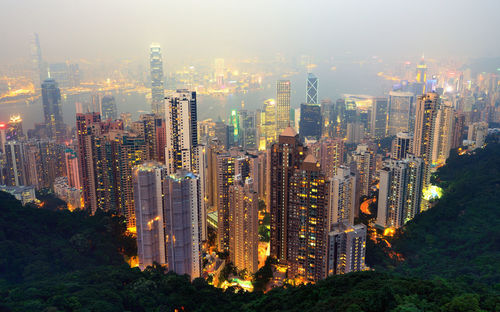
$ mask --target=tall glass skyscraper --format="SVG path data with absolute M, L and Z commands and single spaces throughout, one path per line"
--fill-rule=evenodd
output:
M 160 44 L 154 43 L 150 47 L 150 65 L 151 85 L 152 99 L 151 97 L 152 112 L 156 114 L 164 114 L 164 84 L 163 77 L 164 79 L 162 57 Z
M 306 87 L 306 104 L 319 104 L 318 97 L 318 79 L 314 74 L 310 73 L 308 75 Z
M 56 81 L 50 78 L 45 80 L 42 84 L 42 100 L 45 122 L 49 132 L 49 137 L 58 141 L 62 141 L 64 138 L 64 128 L 62 112 L 61 105 L 61 97 L 60 90 Z
M 290 120 L 290 108 L 291 86 L 289 80 L 278 80 L 277 83 L 277 133 L 280 133 L 289 126 Z

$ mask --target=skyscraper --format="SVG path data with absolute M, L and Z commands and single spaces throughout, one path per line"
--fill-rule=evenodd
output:
M 164 224 L 164 213 L 163 209 L 164 203 L 163 194 L 164 190 L 163 185 L 166 174 L 166 168 L 159 163 L 147 162 L 134 169 L 133 177 L 134 187 L 135 211 L 137 230 L 137 252 L 139 260 L 139 267 L 143 269 L 151 265 L 155 262 L 164 266 L 167 262 L 166 238 Z
M 440 99 L 437 93 L 432 92 L 418 97 L 417 103 L 413 151 L 416 156 L 422 158 L 424 164 L 423 181 L 423 189 L 425 190 L 430 183 L 432 160 L 432 152 L 434 148 L 437 112 L 440 106 Z M 423 210 L 428 208 L 427 204 L 423 202 Z
M 302 139 L 307 138 L 313 138 L 317 140 L 321 137 L 322 131 L 322 124 L 321 109 L 320 105 L 316 104 L 306 104 L 302 103 L 300 109 L 300 136 Z
M 218 246 L 218 251 L 230 251 L 230 200 L 229 196 L 230 192 L 230 188 L 234 183 L 234 173 L 235 169 L 233 156 L 228 152 L 217 154 L 217 202 L 218 224 L 217 228 Z
M 339 138 L 331 139 L 333 138 L 324 138 L 318 143 L 320 144 L 319 151 L 319 160 L 322 168 L 328 178 L 333 178 L 337 173 L 339 167 L 344 164 L 344 141 Z
M 398 133 L 404 131 L 408 131 L 412 132 L 412 127 L 413 105 L 414 94 L 410 92 L 401 92 L 393 91 L 389 93 L 388 113 L 387 126 L 387 135 L 390 136 L 396 135 Z
M 165 159 L 166 164 L 170 173 L 174 173 L 178 169 L 184 169 L 193 172 L 195 165 L 194 149 L 198 146 L 197 129 L 197 109 L 196 92 L 191 92 L 185 89 L 181 89 L 172 95 L 166 98 L 166 115 L 165 119 L 166 123 L 166 136 Z
M 164 215 L 163 219 L 165 223 L 165 238 L 168 270 L 181 274 L 188 274 L 192 279 L 200 277 L 201 271 L 201 224 L 200 224 L 198 191 L 199 185 L 199 177 L 185 170 L 181 169 L 174 174 L 169 175 L 165 180 L 164 185 Z
M 163 115 L 165 110 L 164 105 L 164 82 L 163 63 L 162 59 L 161 48 L 159 44 L 153 43 L 150 47 L 150 64 L 151 86 L 151 98 L 152 112 L 158 114 Z
M 184 170 L 179 170 L 175 174 L 167 175 L 167 168 L 159 163 L 147 162 L 134 169 L 134 191 L 139 265 L 141 269 L 156 262 L 167 267 L 167 270 L 182 274 L 188 274 L 193 279 L 199 277 L 201 272 L 201 265 L 200 242 L 197 189 L 198 177 Z
M 60 142 L 64 141 L 65 131 L 65 127 L 63 123 L 63 118 L 61 104 L 61 97 L 60 90 L 56 81 L 52 79 L 46 79 L 42 84 L 42 100 L 45 122 L 48 128 L 49 132 L 49 137 Z
M 453 134 L 454 110 L 450 102 L 446 101 L 447 102 L 443 101 L 440 106 L 437 112 L 435 130 L 433 141 L 434 139 L 432 154 L 432 162 L 433 166 L 441 166 L 445 164 L 450 152 L 452 144 Z
M 331 229 L 332 225 L 339 222 L 343 222 L 349 224 L 354 224 L 354 217 L 356 206 L 356 177 L 354 173 L 351 173 L 349 168 L 344 166 L 340 166 L 337 171 L 337 173 L 330 181 L 329 201 L 328 218 L 328 229 Z
M 260 123 L 260 139 L 264 141 L 263 148 L 264 150 L 267 144 L 275 142 L 277 134 L 277 112 L 276 101 L 273 99 L 269 99 L 264 102 L 261 114 Z M 262 149 L 260 145 L 259 144 L 259 149 Z
M 117 118 L 117 109 L 116 102 L 114 96 L 109 95 L 102 97 L 101 104 L 101 115 L 104 120 L 110 119 L 112 120 L 116 120 Z
M 398 228 L 402 226 L 420 212 L 421 199 L 422 193 L 423 163 L 421 159 L 409 153 L 406 158 L 402 160 L 397 160 L 391 159 L 385 162 L 384 167 L 380 172 L 380 184 L 379 191 L 378 208 L 376 224 L 381 227 L 386 228 Z
M 337 223 L 332 226 L 332 230 L 328 235 L 327 268 L 327 275 L 344 274 L 357 271 L 363 271 L 365 267 L 366 241 L 366 236 L 367 230 L 365 225 L 363 224 L 354 225 L 346 223 Z
M 377 139 L 383 139 L 386 135 L 387 118 L 388 118 L 387 112 L 388 102 L 387 98 L 373 98 L 372 102 L 371 113 L 370 127 L 371 133 L 371 137 Z
M 31 51 L 31 56 L 33 72 L 33 83 L 36 90 L 41 84 L 47 77 L 47 71 L 43 62 L 38 33 L 34 33 L 33 36 L 30 47 Z
M 375 170 L 375 157 L 374 152 L 372 148 L 366 144 L 359 144 L 356 149 L 352 156 L 355 163 L 357 180 L 358 184 L 357 191 L 358 192 L 357 199 L 362 196 L 369 196 L 370 192 L 370 188 L 372 183 Z
M 315 282 L 326 277 L 326 258 L 328 214 L 328 184 L 315 157 L 309 153 L 298 167 L 294 169 L 289 181 L 289 187 L 286 220 L 287 229 L 286 234 L 288 277 L 300 282 Z
M 287 243 L 288 219 L 288 206 L 291 178 L 295 170 L 305 157 L 304 153 L 305 149 L 300 142 L 299 137 L 290 126 L 279 136 L 279 141 L 271 146 L 269 164 L 270 166 L 269 201 L 271 217 L 270 240 L 271 255 L 276 257 L 281 262 L 286 262 L 288 249 Z
M 280 133 L 287 127 L 290 125 L 290 109 L 291 89 L 290 80 L 278 80 L 277 83 L 277 128 L 276 132 Z
M 400 160 L 404 159 L 408 153 L 411 153 L 413 146 L 413 135 L 408 132 L 399 132 L 396 136 L 392 143 L 391 150 L 391 158 L 395 159 Z
M 22 142 L 14 141 L 8 141 L 5 145 L 6 165 L 7 169 L 6 176 L 6 184 L 9 186 L 22 186 L 27 185 L 28 179 L 28 170 L 27 163 L 25 159 L 25 147 Z
M 246 269 L 251 274 L 255 273 L 258 268 L 258 200 L 258 195 L 254 188 L 252 178 L 247 178 L 243 181 L 240 175 L 236 177 L 234 185 L 230 187 L 229 197 L 230 199 L 230 249 L 230 257 L 234 265 L 240 270 Z
M 319 104 L 318 93 L 318 79 L 313 73 L 309 73 L 308 76 L 306 86 L 306 104 Z

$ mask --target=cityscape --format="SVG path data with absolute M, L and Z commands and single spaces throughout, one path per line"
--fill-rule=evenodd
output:
M 78 234 L 70 234 L 59 246 L 69 243 L 80 253 L 78 263 L 88 257 L 79 249 L 89 244 L 110 254 L 99 265 L 121 265 L 141 276 L 141 286 L 131 276 L 119 283 L 138 288 L 161 282 L 147 274 L 158 272 L 186 277 L 185 283 L 211 294 L 209 303 L 191 306 L 196 297 L 171 297 L 163 304 L 125 298 L 113 308 L 112 299 L 85 303 L 76 295 L 62 303 L 52 298 L 58 291 L 48 291 L 52 299 L 26 299 L 21 307 L 7 271 L 0 270 L 1 311 L 214 311 L 239 310 L 225 301 L 240 305 L 241 311 L 437 311 L 437 307 L 404 298 L 395 305 L 364 307 L 358 303 L 293 307 L 277 297 L 280 291 L 309 289 L 354 278 L 396 270 L 395 278 L 453 278 L 419 273 L 434 271 L 424 267 L 421 271 L 407 269 L 419 256 L 416 245 L 435 251 L 432 226 L 444 232 L 461 228 L 461 224 L 445 225 L 477 206 L 494 211 L 481 222 L 462 229 L 469 234 L 483 228 L 489 241 L 492 263 L 499 263 L 498 229 L 487 231 L 485 224 L 498 228 L 498 179 L 500 131 L 500 46 L 492 44 L 487 54 L 478 47 L 472 56 L 465 48 L 455 54 L 438 52 L 422 42 L 422 49 L 410 53 L 372 54 L 368 45 L 363 53 L 346 50 L 316 52 L 322 45 L 306 50 L 278 50 L 274 44 L 264 53 L 238 53 L 228 40 L 228 51 L 207 47 L 207 55 L 183 51 L 183 43 L 160 37 L 139 47 L 143 54 L 129 56 L 126 50 L 112 59 L 69 55 L 61 57 L 49 32 L 33 30 L 15 39 L 26 50 L 6 53 L 0 60 L 0 189 L 5 207 L 19 200 L 19 207 L 52 213 L 85 220 L 73 226 L 90 237 L 105 227 L 118 247 L 97 247 L 98 236 L 80 242 Z M 499 309 L 497 272 L 481 288 L 462 285 L 475 283 L 465 272 L 457 286 L 448 286 L 458 292 L 439 311 L 495 311 Z M 414 229 L 451 205 L 453 199 L 458 203 L 456 214 L 433 218 L 438 222 L 419 232 Z M 67 237 L 72 227 L 63 221 L 44 223 L 38 225 Z M 4 253 L 18 254 L 9 242 L 21 237 L 6 229 L 0 235 Z M 472 164 L 491 168 L 474 173 L 490 174 L 491 178 L 477 179 L 467 170 Z M 481 203 L 475 184 L 488 183 L 492 189 Z M 474 29 L 492 28 L 497 37 L 500 23 L 477 21 Z M 46 280 L 25 270 L 14 282 Z M 258 306 L 257 292 L 274 300 L 274 305 Z M 54 255 L 54 270 L 58 270 L 58 256 L 69 261 L 69 254 Z M 470 259 L 458 249 L 450 259 Z M 410 286 L 399 286 L 412 292 L 406 296 L 422 296 Z M 463 4 L 449 10 L 465 15 Z M 321 297 L 305 297 L 304 302 L 321 302 Z M 15 211 L 3 214 L 18 222 Z M 494 12 L 495 1 L 485 1 Z M 342 288 L 359 287 L 355 281 Z M 0 263 L 15 265 L 2 257 Z

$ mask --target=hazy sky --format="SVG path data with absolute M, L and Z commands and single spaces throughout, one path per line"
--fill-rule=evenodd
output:
M 166 61 L 173 63 L 199 57 L 268 56 L 281 52 L 288 56 L 307 54 L 323 57 L 343 54 L 348 51 L 361 56 L 377 55 L 385 57 L 399 56 L 403 57 L 419 55 L 423 53 L 432 57 L 453 56 L 467 57 L 500 56 L 500 0 L 298 0 L 184 0 L 180 1 L 168 0 L 159 1 L 147 0 L 0 0 L 0 63 L 14 62 L 29 57 L 29 42 L 33 32 L 39 32 L 44 59 L 50 62 L 80 59 L 110 58 L 140 60 L 147 58 L 148 45 L 154 41 L 161 43 Z

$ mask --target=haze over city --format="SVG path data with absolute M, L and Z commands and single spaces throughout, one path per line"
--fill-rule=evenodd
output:
M 159 42 L 165 48 L 165 64 L 184 64 L 195 58 L 236 57 L 273 57 L 277 51 L 291 57 L 302 54 L 325 58 L 351 53 L 357 57 L 376 56 L 400 59 L 417 57 L 424 53 L 433 58 L 448 57 L 462 57 L 467 58 L 499 56 L 500 42 L 494 39 L 500 26 L 500 21 L 497 14 L 500 9 L 500 2 L 493 0 L 469 1 L 465 0 L 421 1 L 397 1 L 393 0 L 371 1 L 364 0 L 348 1 L 286 1 L 282 0 L 232 1 L 226 0 L 204 1 L 127 1 L 110 0 L 70 1 L 4 0 L 0 6 L 0 27 L 5 30 L 0 36 L 2 47 L 0 55 L 0 65 L 29 57 L 29 43 L 31 34 L 36 31 L 43 39 L 42 48 L 46 59 L 51 62 L 66 60 L 86 59 L 90 60 L 103 59 L 112 61 L 126 59 L 143 62 L 147 52 L 147 46 L 152 42 Z
M 430 0 L 415 1 L 361 0 L 346 1 L 294 0 L 135 1 L 127 0 L 19 1 L 3 0 L 0 4 L 0 264 L 0 312 L 35 311 L 204 311 L 469 312 L 500 311 L 500 213 L 500 40 L 500 1 Z

